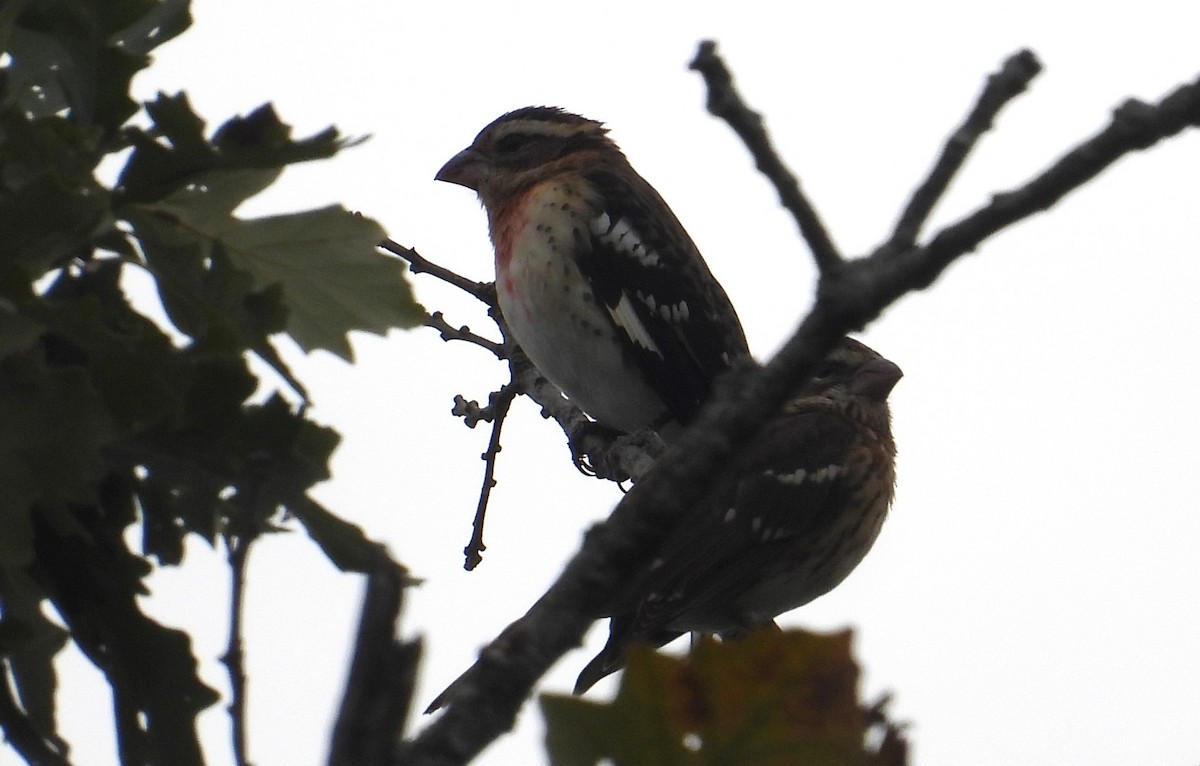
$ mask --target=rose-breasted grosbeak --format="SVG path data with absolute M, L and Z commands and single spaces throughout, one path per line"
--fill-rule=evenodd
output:
M 601 123 L 556 108 L 528 107 L 505 114 L 483 129 L 471 145 L 442 166 L 435 178 L 476 190 L 486 211 L 495 254 L 498 302 L 512 335 L 541 372 L 601 425 L 627 433 L 652 425 L 668 438 L 676 423 L 687 423 L 707 397 L 714 378 L 749 351 L 736 312 L 681 224 L 656 191 L 635 172 Z
M 805 604 L 833 589 L 859 564 L 875 541 L 893 496 L 895 454 L 887 397 L 902 374 L 897 366 L 866 346 L 848 337 L 827 357 L 812 380 L 799 388 L 775 417 L 719 472 L 708 495 L 676 526 L 652 562 L 606 603 L 599 616 L 611 616 L 609 642 L 580 674 L 575 690 L 578 694 L 622 666 L 628 646 L 635 642 L 662 645 L 689 631 L 732 636 L 771 622 L 777 615 Z

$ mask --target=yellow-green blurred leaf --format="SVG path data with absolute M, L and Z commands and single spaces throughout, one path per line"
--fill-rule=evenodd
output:
M 633 650 L 616 698 L 610 705 L 548 694 L 541 699 L 547 722 L 547 746 L 554 766 L 590 766 L 605 758 L 620 766 L 736 764 L 763 766 L 850 766 L 871 762 L 873 754 L 865 748 L 865 737 L 871 721 L 857 698 L 858 668 L 850 653 L 851 631 L 823 635 L 799 631 L 784 633 L 768 629 L 735 641 L 700 640 L 687 658 L 677 659 L 644 647 Z

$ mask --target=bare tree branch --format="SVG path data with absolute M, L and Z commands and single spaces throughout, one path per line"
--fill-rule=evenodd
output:
M 399 257 L 408 262 L 414 274 L 426 273 L 471 295 L 489 306 L 496 306 L 496 297 L 494 284 L 489 282 L 476 282 L 427 260 L 414 249 L 406 247 L 390 239 L 386 239 L 378 246 L 383 250 Z
M 443 312 L 437 311 L 428 315 L 424 321 L 424 325 L 439 331 L 440 337 L 445 341 L 457 340 L 467 342 L 480 347 L 490 352 L 499 359 L 507 358 L 503 343 L 491 340 L 472 332 L 468 326 L 462 326 L 456 329 L 445 320 Z
M 0 731 L 4 736 L 4 743 L 17 752 L 19 756 L 29 764 L 40 766 L 72 766 L 65 753 L 65 747 L 62 743 L 49 740 L 40 733 L 29 716 L 22 711 L 8 677 L 8 669 L 4 663 L 0 663 Z
M 956 258 L 975 249 L 983 240 L 1018 221 L 1048 209 L 1072 191 L 1082 186 L 1125 155 L 1147 148 L 1190 127 L 1200 125 L 1200 83 L 1200 79 L 1176 89 L 1154 106 L 1132 98 L 1114 110 L 1112 121 L 1099 133 L 1070 150 L 1045 171 L 1017 189 L 996 193 L 990 202 L 957 222 L 944 228 L 922 248 L 898 249 L 883 245 L 871 257 L 890 258 L 892 268 L 901 272 L 894 277 L 894 289 L 888 292 L 924 289 Z
M 226 650 L 220 660 L 226 667 L 230 681 L 231 699 L 228 710 L 230 716 L 233 754 L 236 766 L 249 766 L 247 727 L 247 681 L 245 669 L 242 636 L 242 627 L 244 608 L 245 578 L 248 556 L 257 534 L 253 533 L 245 535 L 226 535 L 227 557 L 231 575 L 230 617 Z
M 487 450 L 481 456 L 485 464 L 485 472 L 479 500 L 472 527 L 473 531 L 470 541 L 464 549 L 465 561 L 464 568 L 470 572 L 482 561 L 482 553 L 486 548 L 483 539 L 483 527 L 491 491 L 495 484 L 495 467 L 498 456 L 502 448 L 500 442 L 502 428 L 512 402 L 517 392 L 515 386 L 511 383 L 503 387 L 490 398 L 489 407 L 491 411 L 492 431 Z
M 733 85 L 732 76 L 717 52 L 715 41 L 703 41 L 689 67 L 702 75 L 708 88 L 707 108 L 710 113 L 726 121 L 734 130 L 753 155 L 757 167 L 774 185 L 785 208 L 791 212 L 808 244 L 819 270 L 832 269 L 843 260 L 812 203 L 803 192 L 794 174 L 787 168 L 773 148 L 761 115 L 747 106 Z
M 1022 50 L 1010 57 L 999 71 L 990 76 L 973 109 L 964 122 L 948 139 L 938 160 L 927 178 L 915 191 L 895 227 L 891 244 L 896 247 L 910 247 L 914 245 L 922 227 L 970 152 L 984 133 L 990 130 L 1001 109 L 1026 89 L 1031 81 L 1041 70 L 1041 64 L 1030 50 Z
M 395 633 L 403 607 L 403 589 L 414 582 L 404 567 L 392 561 L 383 547 L 379 545 L 368 579 L 353 658 L 345 690 L 333 731 L 328 762 L 329 766 L 356 766 L 385 763 L 403 729 L 411 704 L 421 646 L 420 640 L 397 641 Z
M 516 713 L 536 682 L 561 655 L 579 644 L 605 594 L 620 584 L 623 574 L 648 561 L 677 518 L 704 492 L 706 477 L 738 445 L 744 443 L 783 401 L 788 391 L 812 372 L 821 359 L 844 334 L 862 328 L 902 294 L 926 287 L 953 261 L 1002 228 L 1046 208 L 1126 154 L 1144 148 L 1187 127 L 1200 124 L 1200 85 L 1199 81 L 1179 89 L 1155 106 L 1132 101 L 1118 109 L 1110 126 L 1069 153 L 1023 188 L 998 195 L 987 205 L 937 234 L 925 247 L 904 247 L 890 241 L 865 258 L 842 262 L 831 248 L 813 247 L 821 272 L 815 306 L 785 346 L 769 363 L 759 368 L 749 364 L 726 375 L 709 405 L 657 465 L 618 504 L 608 521 L 590 529 L 582 547 L 548 591 L 523 615 L 482 651 L 479 660 L 432 703 L 431 709 L 446 708 L 442 714 L 398 752 L 393 764 L 463 764 L 514 723 Z

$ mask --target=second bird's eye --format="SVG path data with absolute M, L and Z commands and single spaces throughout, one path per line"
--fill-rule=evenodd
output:
M 839 366 L 836 362 L 827 359 L 818 366 L 813 375 L 813 381 L 825 382 L 834 377 L 837 372 Z

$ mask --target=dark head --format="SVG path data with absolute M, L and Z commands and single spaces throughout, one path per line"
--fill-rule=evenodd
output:
M 885 425 L 889 416 L 886 402 L 890 393 L 903 374 L 899 367 L 866 345 L 847 337 L 842 340 L 818 366 L 812 378 L 799 388 L 785 407 L 786 411 L 793 412 L 820 407 L 851 408 L 854 414 L 876 421 L 882 418 Z
M 500 199 L 505 199 L 558 172 L 563 167 L 585 158 L 587 154 L 615 155 L 623 162 L 624 158 L 602 124 L 556 107 L 535 106 L 522 108 L 503 115 L 484 128 L 469 147 L 455 155 L 436 174 L 435 179 L 460 185 L 475 190 L 487 208 Z

